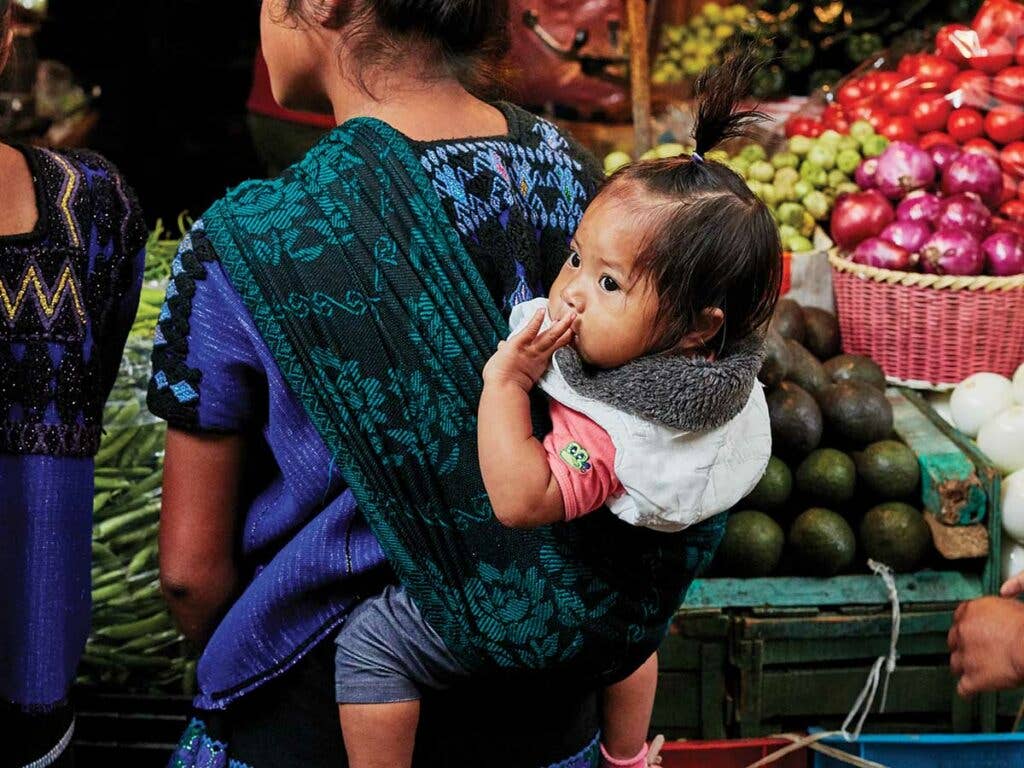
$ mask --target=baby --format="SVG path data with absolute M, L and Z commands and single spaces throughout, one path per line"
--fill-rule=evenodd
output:
M 614 514 L 626 522 L 666 532 L 678 531 L 729 509 L 758 483 L 771 453 L 770 426 L 764 395 L 755 379 L 764 353 L 761 329 L 771 316 L 781 280 L 781 247 L 773 216 L 731 169 L 702 155 L 760 115 L 733 110 L 751 74 L 747 61 L 734 59 L 704 79 L 695 135 L 697 150 L 690 156 L 633 164 L 614 175 L 586 210 L 549 297 L 515 306 L 510 321 L 513 331 L 485 366 L 478 427 L 480 469 L 496 517 L 509 527 L 529 527 L 571 521 L 588 514 Z M 342 729 L 350 757 L 386 743 L 389 754 L 379 765 L 410 765 L 421 689 L 445 688 L 468 675 L 400 586 L 361 605 L 341 633 L 338 658 L 339 693 L 344 675 L 375 655 L 356 651 L 362 642 L 388 643 L 395 662 L 381 672 L 381 704 L 341 704 Z M 622 679 L 605 690 L 601 749 L 605 766 L 644 766 L 648 757 L 647 736 L 657 680 L 657 659 L 653 654 L 638 670 L 622 670 Z M 542 440 L 534 437 L 529 393 L 538 384 L 549 398 L 552 429 Z

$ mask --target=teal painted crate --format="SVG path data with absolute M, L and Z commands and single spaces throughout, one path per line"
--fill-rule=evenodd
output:
M 715 578 L 698 580 L 690 590 L 676 622 L 684 627 L 691 611 L 721 610 L 731 621 L 726 683 L 732 703 L 732 718 L 727 728 L 731 736 L 751 737 L 816 725 L 835 727 L 841 723 L 864 684 L 872 662 L 888 651 L 891 623 L 888 594 L 880 577 L 866 573 L 831 578 L 775 577 L 756 579 Z M 992 694 L 965 701 L 955 695 L 955 682 L 949 672 L 946 638 L 956 604 L 996 591 L 999 583 L 999 548 L 1001 529 L 998 474 L 970 442 L 953 430 L 914 392 L 891 392 L 905 421 L 913 424 L 919 437 L 914 441 L 925 478 L 924 499 L 938 498 L 936 484 L 943 481 L 936 467 L 955 466 L 967 500 L 983 495 L 983 519 L 990 541 L 989 557 L 964 567 L 897 575 L 896 581 L 903 611 L 899 649 L 901 657 L 890 684 L 887 714 L 873 713 L 867 722 L 876 732 L 993 730 L 996 722 L 996 699 Z M 978 517 L 976 510 L 957 518 L 962 523 Z M 928 445 L 941 447 L 929 454 Z M 960 454 L 954 461 L 951 446 Z

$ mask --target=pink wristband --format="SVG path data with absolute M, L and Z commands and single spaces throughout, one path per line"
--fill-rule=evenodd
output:
M 646 764 L 646 760 L 649 750 L 649 746 L 645 743 L 641 750 L 635 757 L 628 759 L 617 759 L 612 757 L 607 751 L 603 742 L 600 746 L 600 750 L 602 757 L 602 768 L 645 768 Z

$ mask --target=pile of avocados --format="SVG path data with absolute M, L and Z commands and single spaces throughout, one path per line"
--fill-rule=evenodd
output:
M 920 469 L 916 455 L 893 434 L 893 411 L 885 395 L 886 380 L 882 370 L 871 358 L 841 353 L 839 327 L 833 314 L 783 298 L 778 304 L 767 335 L 767 355 L 759 377 L 765 387 L 772 428 L 773 455 L 759 484 L 730 513 L 726 533 L 709 576 L 752 577 L 787 575 L 828 577 L 844 573 L 865 572 L 868 557 L 885 563 L 898 572 L 916 571 L 934 555 L 931 533 L 916 504 L 919 498 Z

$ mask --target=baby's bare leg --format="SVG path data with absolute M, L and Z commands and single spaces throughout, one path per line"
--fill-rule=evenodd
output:
M 658 674 L 657 655 L 653 654 L 644 664 L 627 678 L 607 688 L 604 693 L 603 718 L 603 744 L 608 755 L 616 761 L 628 761 L 639 756 L 644 750 L 652 713 Z
M 350 768 L 411 768 L 420 704 L 418 700 L 383 704 L 344 704 L 339 706 L 339 715 Z

